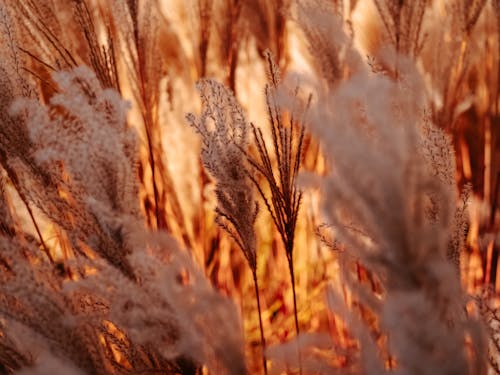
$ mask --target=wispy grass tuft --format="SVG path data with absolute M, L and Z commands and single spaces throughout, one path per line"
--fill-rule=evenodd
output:
M 262 129 L 252 124 L 253 134 L 258 157 L 254 157 L 250 153 L 246 153 L 248 161 L 254 172 L 264 178 L 270 191 L 270 197 L 265 191 L 257 177 L 253 173 L 249 175 L 262 198 L 282 239 L 286 254 L 291 280 L 293 297 L 295 326 L 296 334 L 299 335 L 300 329 L 297 309 L 296 284 L 293 259 L 295 232 L 303 192 L 297 188 L 297 177 L 303 158 L 305 129 L 302 117 L 304 110 L 298 107 L 300 101 L 296 101 L 297 107 L 287 113 L 278 104 L 276 95 L 280 85 L 281 78 L 279 70 L 270 52 L 266 52 L 267 69 L 269 82 L 265 89 L 266 104 L 268 119 L 271 126 L 272 145 L 270 147 L 265 141 Z

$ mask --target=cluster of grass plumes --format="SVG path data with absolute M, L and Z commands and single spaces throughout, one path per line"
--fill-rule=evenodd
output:
M 11 47 L 2 63 L 2 140 L 0 146 L 2 158 L 2 225 L 2 283 L 0 292 L 2 323 L 3 369 L 8 373 L 32 366 L 34 373 L 44 373 L 54 357 L 81 372 L 92 374 L 126 373 L 130 370 L 191 373 L 202 363 L 218 373 L 241 373 L 245 371 L 239 318 L 232 302 L 215 291 L 191 258 L 166 234 L 149 232 L 145 227 L 146 219 L 140 208 L 138 168 L 138 136 L 127 123 L 128 105 L 116 90 L 106 85 L 107 81 L 87 67 L 76 67 L 53 74 L 50 79 L 51 92 L 45 103 L 35 95 L 37 87 L 21 73 L 22 62 L 18 55 L 13 23 L 8 23 L 7 9 L 3 7 L 5 27 L 12 32 L 8 36 Z M 26 233 L 16 220 L 8 196 L 14 191 L 5 189 L 7 178 L 31 214 L 36 207 L 40 214 L 30 216 L 37 227 L 40 219 L 58 230 L 59 246 L 48 245 L 41 230 L 37 230 L 38 239 Z M 81 12 L 81 1 L 74 11 Z
M 215 292 L 189 256 L 181 251 L 175 241 L 166 235 L 148 233 L 138 207 L 135 135 L 125 125 L 125 110 L 117 92 L 102 90 L 91 70 L 79 68 L 56 77 L 60 92 L 53 96 L 47 107 L 34 100 L 17 99 L 11 109 L 12 118 L 19 126 L 26 125 L 32 149 L 28 151 L 32 158 L 28 162 L 8 154 L 4 165 L 17 182 L 16 188 L 63 232 L 73 256 L 62 257 L 50 248 L 47 254 L 37 249 L 36 241 L 17 231 L 14 220 L 2 225 L 2 258 L 4 267 L 0 308 L 7 328 L 2 339 L 5 346 L 13 338 L 20 339 L 24 347 L 20 349 L 18 358 L 30 358 L 36 353 L 45 353 L 64 359 L 83 371 L 94 374 L 125 373 L 131 368 L 175 372 L 193 371 L 199 363 L 205 363 L 216 372 L 241 373 L 244 369 L 239 319 L 231 302 Z M 13 357 L 5 364 L 10 372 L 22 366 Z M 7 220 L 11 217 L 7 200 L 2 200 L 1 204 Z M 230 351 L 224 347 L 232 342 Z M 212 326 L 220 326 L 214 333 Z
M 470 288 L 468 263 L 476 255 L 485 263 L 481 283 L 495 282 L 498 247 L 499 152 L 498 105 L 500 13 L 497 1 L 289 0 L 189 0 L 132 0 L 0 1 L 0 374 L 99 374 L 160 373 L 164 374 L 331 373 L 485 374 L 490 370 L 498 372 L 498 326 L 497 295 Z M 469 199 L 474 195 L 482 199 L 487 218 L 473 228 L 479 246 L 467 239 Z M 308 72 L 287 77 L 289 67 Z M 365 6 L 372 19 L 362 19 Z

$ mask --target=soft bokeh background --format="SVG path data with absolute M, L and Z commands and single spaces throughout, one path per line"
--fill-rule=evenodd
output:
M 250 121 L 264 128 L 268 126 L 264 89 L 267 80 L 264 51 L 271 50 L 285 78 L 291 72 L 307 83 L 307 75 L 316 71 L 310 56 L 321 52 L 322 45 L 309 47 L 299 27 L 294 5 L 289 0 L 140 0 L 140 15 L 133 22 L 121 11 L 126 2 L 117 0 L 87 0 L 84 7 L 81 2 L 46 0 L 40 2 L 3 0 L 15 10 L 11 14 L 22 41 L 19 54 L 29 67 L 24 73 L 37 84 L 42 100 L 47 101 L 53 94 L 49 66 L 64 70 L 73 65 L 87 64 L 97 71 L 109 62 L 115 68 L 108 86 L 117 88 L 131 105 L 127 122 L 138 131 L 141 148 L 139 172 L 141 208 L 151 228 L 160 228 L 172 233 L 193 257 L 216 288 L 236 301 L 243 320 L 247 356 L 251 373 L 259 373 L 261 364 L 259 326 L 251 273 L 241 251 L 214 222 L 214 182 L 201 165 L 199 140 L 184 119 L 187 112 L 199 113 L 200 105 L 195 83 L 202 77 L 216 78 L 231 89 L 245 110 Z M 433 99 L 430 117 L 453 138 L 456 154 L 456 178 L 458 190 L 470 182 L 473 192 L 469 207 L 470 223 L 467 246 L 462 255 L 462 278 L 464 286 L 470 293 L 489 283 L 499 291 L 498 263 L 499 249 L 500 140 L 499 93 L 500 9 L 497 1 L 434 0 L 426 2 L 422 24 L 411 32 L 415 44 L 400 45 L 401 52 L 414 58 L 425 78 L 428 92 Z M 294 257 L 300 329 L 304 332 L 330 332 L 345 346 L 343 324 L 326 306 L 325 287 L 330 284 L 338 288 L 336 253 L 321 244 L 316 235 L 316 227 L 322 223 L 317 189 L 306 188 L 297 227 Z M 258 246 L 258 277 L 261 289 L 264 329 L 269 345 L 285 342 L 295 335 L 292 294 L 285 252 L 272 220 L 262 205 L 257 222 Z M 388 45 L 383 13 L 387 2 L 367 0 L 332 1 L 331 10 L 342 16 L 345 31 L 352 36 L 356 47 L 376 69 L 383 47 Z M 10 190 L 23 226 L 35 236 L 33 217 L 55 260 L 71 257 L 71 249 L 63 232 L 32 206 L 33 219 L 11 185 Z M 316 140 L 312 137 L 307 144 L 303 170 L 324 174 L 328 169 Z M 361 267 L 358 271 L 360 280 L 368 279 Z M 38 8 L 39 14 L 25 10 Z

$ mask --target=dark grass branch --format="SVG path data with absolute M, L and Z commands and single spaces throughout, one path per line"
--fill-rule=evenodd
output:
M 265 91 L 267 112 L 271 127 L 272 145 L 268 146 L 264 138 L 262 130 L 253 124 L 251 125 L 258 156 L 256 157 L 244 152 L 251 167 L 247 174 L 257 189 L 279 233 L 285 248 L 291 280 L 294 309 L 294 319 L 296 334 L 300 335 L 300 328 L 297 310 L 297 300 L 295 284 L 295 273 L 293 261 L 294 242 L 296 227 L 303 192 L 297 188 L 297 176 L 303 159 L 305 130 L 303 123 L 295 118 L 296 111 L 299 107 L 298 88 L 293 93 L 292 108 L 289 119 L 284 118 L 285 111 L 277 103 L 276 94 L 280 84 L 280 74 L 271 54 L 267 51 L 266 56 L 268 67 L 268 84 Z M 264 178 L 270 191 L 270 195 L 266 194 L 259 180 L 258 174 Z M 299 352 L 299 367 L 302 374 L 302 364 Z M 303 108 L 305 112 L 311 99 L 309 97 L 308 104 Z
M 38 5 L 35 2 L 29 1 L 19 1 L 19 10 L 23 16 L 33 27 L 37 29 L 47 43 L 54 48 L 55 55 L 58 55 L 63 61 L 67 68 L 74 68 L 79 65 L 76 58 L 64 45 L 60 38 L 56 36 L 48 22 L 51 20 L 44 20 Z M 59 69 L 62 67 L 59 59 L 55 59 Z

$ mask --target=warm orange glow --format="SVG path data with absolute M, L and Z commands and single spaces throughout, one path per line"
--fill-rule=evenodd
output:
M 463 173 L 464 177 L 468 180 L 470 180 L 472 176 L 472 171 L 470 157 L 468 146 L 466 144 L 463 139 L 460 142 L 460 148 L 462 156 L 462 160 L 461 158 Z
M 0 279 L 21 275 L 33 284 L 38 282 L 10 266 L 27 259 L 31 270 L 47 269 L 50 294 L 56 289 L 53 305 L 78 317 L 86 314 L 64 287 L 77 281 L 102 282 L 103 301 L 123 285 L 134 286 L 118 297 L 95 305 L 106 311 L 91 321 L 96 348 L 112 374 L 114 365 L 138 372 L 133 357 L 158 373 L 165 362 L 186 360 L 186 353 L 162 352 L 164 342 L 149 344 L 138 330 L 166 329 L 173 348 L 184 327 L 171 316 L 200 323 L 203 317 L 179 313 L 172 295 L 186 298 L 190 307 L 203 306 L 208 317 L 220 294 L 234 302 L 244 339 L 242 346 L 249 374 L 263 374 L 266 363 L 274 371 L 279 365 L 274 359 L 262 359 L 263 350 L 296 339 L 297 333 L 326 333 L 331 347 L 303 350 L 312 358 L 318 358 L 336 370 L 351 367 L 363 344 L 353 324 L 362 326 L 375 345 L 380 367 L 390 370 L 404 366 L 401 356 L 390 352 L 391 337 L 384 329 L 381 315 L 389 293 L 415 289 L 428 297 L 435 291 L 421 290 L 431 271 L 419 262 L 430 254 L 458 264 L 447 252 L 457 242 L 462 289 L 473 296 L 496 279 L 495 290 L 500 293 L 500 267 L 494 269 L 498 250 L 494 203 L 498 125 L 496 78 L 500 37 L 493 32 L 494 8 L 489 2 L 474 28 L 461 23 L 473 18 L 446 7 L 447 1 L 428 2 L 423 23 L 410 31 L 411 20 L 404 19 L 404 26 L 389 18 L 398 12 L 382 13 L 379 1 L 328 1 L 323 15 L 333 16 L 332 5 L 341 3 L 338 31 L 330 32 L 331 21 L 321 25 L 331 34 L 321 36 L 322 28 L 301 29 L 304 15 L 296 15 L 295 1 L 194 1 L 191 7 L 181 0 L 119 1 L 124 7 L 113 9 L 107 0 L 84 0 L 73 2 L 40 0 L 41 11 L 32 0 L 0 3 L 0 9 L 13 7 L 13 30 L 19 29 L 19 41 L 14 41 L 0 11 L 0 75 L 13 56 L 21 55 L 9 72 L 22 71 L 33 87 L 28 96 L 51 114 L 44 129 L 27 128 L 28 120 L 19 115 L 0 136 L 6 138 L 21 128 L 8 151 L 0 140 L 0 204 L 5 190 L 5 211 L 14 215 L 7 225 L 0 216 L 0 240 L 20 246 L 18 255 L 0 243 Z M 250 126 L 240 149 L 244 174 L 253 184 L 229 197 L 217 193 L 218 182 L 228 191 L 237 183 L 215 176 L 199 154 L 207 141 L 186 120 L 187 112 L 199 116 L 202 104 L 195 82 L 211 77 L 230 89 L 249 122 L 262 132 L 262 141 L 282 154 L 269 152 L 270 173 L 250 169 L 261 148 Z M 286 94 L 266 103 L 265 88 L 273 86 L 264 51 L 270 50 L 287 88 L 300 85 L 299 102 L 312 91 L 311 111 L 304 118 L 303 152 L 297 166 L 297 189 L 303 190 L 293 233 L 293 251 L 288 249 L 275 221 L 283 212 L 270 209 L 279 198 L 293 196 L 279 177 L 289 153 L 272 137 L 272 121 L 289 124 L 293 111 L 285 108 Z M 228 227 L 239 225 L 229 216 L 240 209 L 238 198 L 252 191 L 260 209 L 251 230 L 255 232 L 255 265 Z M 29 137 L 31 130 L 63 149 L 67 146 L 47 130 L 61 126 L 60 137 L 72 135 L 78 146 L 66 151 L 77 160 L 71 169 L 65 159 L 46 169 L 36 163 L 38 140 Z M 419 149 L 423 131 L 409 132 L 427 117 L 443 137 L 449 136 L 457 158 L 437 141 L 430 155 Z M 341 126 L 353 137 L 337 148 L 357 156 L 360 161 L 343 164 L 329 154 L 333 152 L 312 123 L 324 122 L 323 138 L 336 137 Z M 57 69 L 72 73 L 73 65 L 88 65 L 99 94 L 84 79 L 75 79 L 68 94 L 52 75 Z M 394 86 L 394 106 L 370 121 L 367 108 L 378 112 L 378 88 L 369 86 L 379 81 L 381 90 Z M 8 95 L 23 96 L 24 87 L 14 87 L 21 77 L 1 78 L 6 97 L 0 108 L 9 117 Z M 388 272 L 402 272 L 398 262 L 421 274 L 406 283 L 393 282 Z M 213 359 L 201 351 L 194 357 L 203 374 L 215 374 L 206 368 Z M 453 200 L 467 183 L 473 185 L 469 204 Z M 76 108 L 68 116 L 60 103 L 50 101 L 58 94 Z M 86 125 L 97 134 L 90 145 L 77 129 Z M 228 106 L 208 114 L 231 117 L 237 106 Z M 96 172 L 91 180 L 105 191 L 97 193 L 85 185 L 87 175 Z M 410 92 L 413 77 L 425 86 L 413 99 Z M 187 257 L 193 268 L 175 263 L 174 250 Z M 389 124 L 397 117 L 397 126 L 379 134 L 373 128 Z M 278 138 L 297 146 L 298 141 L 281 129 Z M 341 307 L 324 298 L 328 288 L 335 292 Z M 90 11 L 73 20 L 77 5 L 87 5 Z M 472 359 L 474 338 L 468 335 L 463 340 Z M 462 226 L 453 204 L 465 205 Z M 425 101 L 411 116 L 399 111 Z M 227 158 L 231 137 L 217 151 Z M 128 103 L 129 110 L 112 108 L 121 98 Z M 215 211 L 222 200 L 233 209 L 228 212 Z M 27 321 L 39 312 L 27 302 Z M 216 339 L 222 330 L 219 326 L 206 328 Z M 395 248 L 401 250 L 403 259 L 387 256 Z M 80 147 L 86 147 L 93 157 L 83 160 Z M 403 81 L 405 63 L 415 69 Z M 436 201 L 449 194 L 453 203 L 447 205 Z M 346 177 L 334 174 L 342 167 L 353 174 Z M 372 268 L 383 265 L 387 271 L 377 275 Z M 2 313 L 0 308 L 0 339 L 4 337 Z M 478 313 L 469 305 L 465 308 L 471 317 Z M 340 236 L 345 225 L 353 236 Z M 71 101 L 82 90 L 82 99 L 76 104 Z M 318 39 L 311 47 L 307 33 Z M 362 76 L 356 87 L 346 85 Z M 14 308 L 9 317 L 23 316 Z M 0 129 L 10 123 L 0 117 Z M 158 233 L 170 235 L 167 240 L 157 238 Z M 218 131 L 213 118 L 209 131 Z M 406 183 L 402 188 L 382 185 Z M 264 182 L 275 177 L 277 186 Z M 443 209 L 443 218 L 431 211 Z M 154 311 L 151 321 L 142 316 Z M 411 104 L 399 100 L 407 94 Z M 391 228 L 377 227 L 387 221 Z M 358 126 L 364 131 L 355 139 Z M 344 100 L 349 104 L 334 110 Z M 229 225 L 219 225 L 222 216 Z M 4 297 L 0 287 L 0 307 Z
M 485 279 L 485 283 L 488 284 L 490 283 L 491 266 L 492 259 L 493 253 L 493 242 L 490 242 L 487 247 L 486 256 L 486 262 Z

